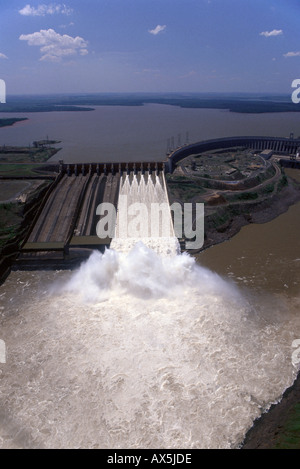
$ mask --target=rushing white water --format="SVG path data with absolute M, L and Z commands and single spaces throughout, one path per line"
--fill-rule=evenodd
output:
M 111 248 L 120 252 L 124 252 L 128 253 L 135 245 L 139 241 L 161 255 L 175 255 L 180 252 L 179 244 L 174 232 L 166 187 L 163 172 L 160 175 L 147 172 L 145 175 L 140 173 L 123 176 L 120 186 L 116 227 L 116 233 L 111 244 Z M 167 207 L 162 216 L 157 217 L 153 216 L 153 209 L 159 205 Z M 130 227 L 134 222 L 134 235 L 130 234 Z M 129 219 L 132 214 L 133 220 Z
M 69 448 L 230 448 L 238 446 L 255 418 L 273 402 L 279 399 L 284 389 L 292 383 L 296 373 L 291 361 L 291 345 L 299 324 L 284 303 L 261 302 L 252 298 L 246 300 L 236 287 L 210 271 L 198 266 L 190 255 L 160 256 L 139 242 L 129 254 L 109 250 L 103 255 L 97 252 L 76 272 L 38 273 L 14 272 L 0 289 L 1 309 L 1 338 L 7 343 L 7 364 L 1 367 L 0 445 L 4 448 L 20 447 Z M 45 290 L 45 284 L 52 284 L 51 289 Z

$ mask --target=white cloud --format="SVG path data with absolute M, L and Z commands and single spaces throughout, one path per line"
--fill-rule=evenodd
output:
M 43 4 L 36 6 L 38 7 L 33 7 L 28 4 L 25 7 L 20 10 L 19 11 L 20 14 L 24 16 L 46 16 L 47 14 L 51 15 L 56 14 L 61 14 L 70 15 L 73 11 L 72 9 L 68 7 L 64 4 L 47 4 L 49 5 Z
M 285 54 L 284 53 L 284 57 L 293 57 L 300 56 L 300 51 L 295 51 L 297 52 L 289 52 Z
M 69 27 L 73 26 L 76 24 L 73 22 L 68 23 L 70 24 L 62 24 L 59 26 L 60 28 L 65 29 Z
M 260 33 L 261 36 L 270 37 L 278 36 L 283 34 L 283 30 L 277 30 L 275 29 L 271 31 L 265 31 Z
M 142 72 L 145 73 L 158 73 L 161 71 L 157 69 L 143 69 Z
M 0 54 L 0 59 L 7 59 L 8 58 L 5 54 L 1 53 Z
M 197 72 L 193 70 L 184 75 L 182 75 L 178 78 L 187 78 L 197 75 Z
M 41 60 L 57 62 L 61 61 L 63 57 L 75 55 L 79 52 L 80 55 L 88 55 L 87 45 L 89 43 L 79 36 L 75 37 L 72 37 L 68 35 L 61 35 L 52 29 L 47 30 L 41 30 L 32 34 L 22 35 L 18 38 L 21 40 L 27 41 L 29 46 L 39 46 L 42 54 Z
M 147 31 L 151 34 L 156 35 L 165 30 L 166 29 L 166 25 L 157 25 L 154 29 Z

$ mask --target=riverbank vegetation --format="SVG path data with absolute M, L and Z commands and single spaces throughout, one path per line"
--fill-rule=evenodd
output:
M 24 121 L 29 119 L 25 118 L 0 118 L 0 128 L 2 127 L 11 126 L 18 122 Z
M 27 147 L 14 147 L 4 146 L 0 147 L 0 182 L 1 186 L 0 195 L 0 281 L 3 281 L 12 261 L 17 254 L 20 246 L 30 226 L 36 210 L 45 192 L 57 174 L 57 165 L 53 165 L 47 164 L 47 160 L 60 150 L 50 145 L 61 143 L 59 141 L 48 141 L 34 142 L 33 146 Z
M 186 108 L 221 109 L 239 113 L 260 113 L 283 112 L 300 112 L 300 105 L 294 104 L 289 95 L 264 95 L 242 94 L 200 93 L 161 93 L 157 94 L 153 93 L 100 93 L 96 94 L 73 95 L 29 96 L 9 96 L 6 104 L 2 104 L 0 112 L 41 112 L 64 111 L 92 111 L 94 106 L 141 106 L 147 104 L 159 104 L 175 106 Z
M 26 192 L 26 197 L 22 200 L 20 199 L 12 200 L 8 202 L 0 203 L 0 283 L 4 281 L 9 270 L 11 264 L 17 255 L 25 237 L 29 230 L 37 209 L 51 182 L 50 180 L 45 181 L 41 180 L 39 181 L 34 181 L 34 183 Z

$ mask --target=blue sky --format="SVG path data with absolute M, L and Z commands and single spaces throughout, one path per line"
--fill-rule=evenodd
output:
M 249 92 L 291 93 L 291 82 L 300 77 L 300 0 L 72 0 L 61 2 L 26 0 L 0 0 L 0 78 L 5 80 L 8 94 L 118 92 Z

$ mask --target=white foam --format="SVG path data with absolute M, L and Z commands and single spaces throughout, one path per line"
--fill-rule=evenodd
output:
M 210 292 L 212 288 L 218 288 L 220 292 L 228 290 L 228 294 L 237 294 L 236 290 L 217 275 L 196 265 L 195 259 L 186 253 L 174 256 L 159 255 L 156 251 L 144 245 L 141 240 L 133 246 L 129 252 L 118 252 L 112 249 L 106 250 L 104 254 L 96 251 L 92 254 L 88 261 L 82 264 L 79 270 L 75 273 L 67 284 L 59 287 L 55 284 L 55 290 L 74 292 L 88 302 L 102 301 L 114 292 L 148 298 L 157 298 L 175 296 L 183 289 L 190 287 L 199 283 L 206 293 Z
M 109 250 L 102 254 L 95 252 L 75 273 L 12 273 L 5 285 L 7 295 L 3 297 L 6 321 L 3 332 L 8 352 L 0 393 L 5 405 L 0 406 L 0 445 L 4 448 L 18 447 L 73 448 L 232 448 L 238 447 L 255 418 L 273 402 L 278 401 L 283 392 L 293 381 L 296 371 L 291 359 L 291 345 L 300 326 L 282 302 L 270 307 L 260 298 L 257 304 L 246 301 L 236 287 L 216 274 L 199 266 L 189 254 L 162 256 L 139 242 L 128 254 Z M 51 291 L 45 295 L 45 284 L 56 281 Z

